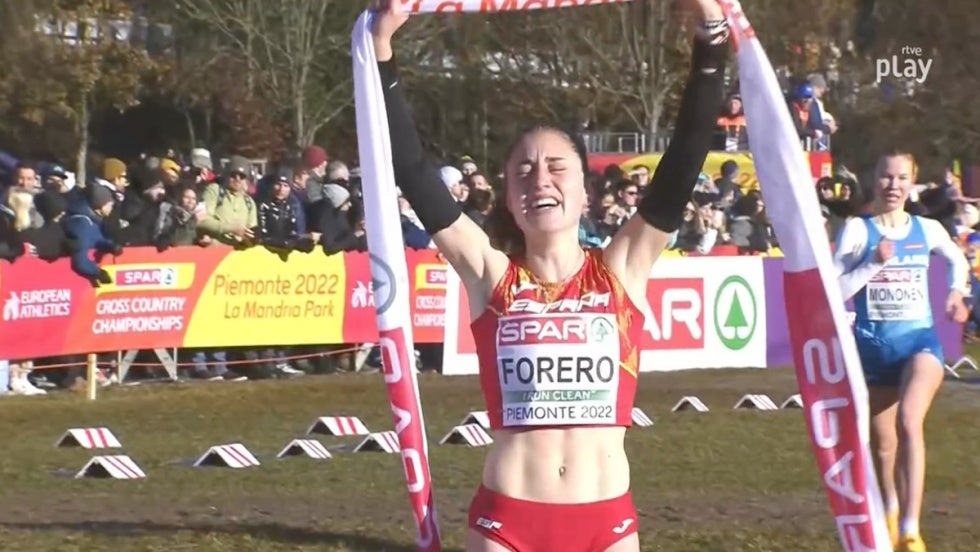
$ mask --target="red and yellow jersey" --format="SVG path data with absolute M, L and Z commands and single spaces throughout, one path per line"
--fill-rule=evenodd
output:
M 549 284 L 538 281 L 528 270 L 512 260 L 505 275 L 494 290 L 487 308 L 471 325 L 479 360 L 481 384 L 492 429 L 521 427 L 590 426 L 630 426 L 637 383 L 640 339 L 644 324 L 644 313 L 630 300 L 618 279 L 603 262 L 601 250 L 589 250 L 584 264 L 576 274 L 561 284 Z

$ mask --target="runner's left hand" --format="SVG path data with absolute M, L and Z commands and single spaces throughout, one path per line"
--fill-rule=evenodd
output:
M 958 323 L 965 323 L 968 316 L 968 310 L 965 304 L 963 294 L 957 290 L 951 290 L 946 301 L 946 311 L 952 320 Z
M 718 0 L 686 0 L 685 4 L 700 15 L 702 19 L 707 21 L 716 20 L 724 19 L 724 13 Z

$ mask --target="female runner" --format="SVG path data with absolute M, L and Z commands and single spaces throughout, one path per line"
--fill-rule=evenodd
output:
M 675 134 L 636 213 L 604 250 L 583 251 L 578 242 L 579 220 L 587 207 L 585 177 L 588 169 L 584 145 L 551 126 L 537 126 L 518 137 L 506 159 L 504 204 L 492 214 L 497 220 L 493 239 L 460 211 L 460 207 L 441 183 L 437 167 L 426 160 L 395 67 L 390 39 L 408 17 L 398 0 L 377 0 L 373 37 L 385 96 L 396 182 L 441 251 L 462 279 L 474 317 L 472 328 L 480 361 L 480 378 L 496 443 L 486 459 L 481 484 L 469 509 L 468 552 L 638 551 L 637 516 L 629 491 L 630 483 L 624 443 L 637 383 L 638 353 L 648 278 L 653 264 L 680 223 L 711 143 L 714 123 L 722 104 L 722 83 L 728 28 L 717 0 L 697 0 L 702 17 L 693 51 L 693 65 L 680 107 Z
M 854 296 L 856 315 L 854 332 L 868 388 L 871 414 L 871 435 L 877 474 L 885 503 L 888 526 L 893 545 L 899 552 L 926 552 L 926 547 L 919 533 L 919 521 L 924 491 L 925 465 L 924 419 L 944 378 L 943 351 L 933 323 L 928 284 L 930 253 L 935 252 L 946 258 L 950 265 L 951 283 L 945 310 L 958 324 L 966 321 L 967 313 L 963 295 L 967 293 L 968 266 L 965 256 L 938 221 L 907 214 L 904 208 L 910 191 L 916 182 L 917 167 L 912 154 L 895 151 L 880 157 L 875 173 L 876 182 L 873 215 L 849 219 L 840 232 L 834 257 L 844 299 Z

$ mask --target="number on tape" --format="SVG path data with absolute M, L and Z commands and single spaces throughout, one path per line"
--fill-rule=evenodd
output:
M 395 431 L 385 431 L 387 432 L 371 433 L 353 449 L 353 452 L 383 452 L 391 454 L 400 453 L 401 451 L 397 435 Z
M 231 443 L 233 444 L 218 445 L 210 448 L 192 465 L 195 467 L 207 466 L 228 467 L 237 469 L 250 467 L 259 466 L 260 464 L 256 457 L 243 445 L 239 443 Z
M 486 429 L 490 429 L 489 417 L 487 411 L 472 411 L 460 421 L 460 425 L 477 424 Z
M 740 398 L 734 406 L 734 409 L 774 410 L 778 409 L 777 405 L 772 400 L 769 396 L 762 394 L 747 394 Z
M 123 479 L 127 480 L 132 479 L 142 479 L 147 476 L 143 471 L 129 456 L 123 455 L 111 455 L 107 456 L 95 456 L 88 461 L 75 476 L 75 478 L 102 478 Z
M 631 417 L 633 424 L 639 427 L 650 427 L 654 425 L 653 421 L 647 414 L 643 412 L 640 408 L 634 407 L 631 412 Z
M 707 412 L 708 408 L 697 396 L 686 396 L 681 398 L 677 404 L 672 408 L 672 412 L 692 410 L 699 412 Z
M 282 458 L 294 456 L 306 456 L 313 459 L 323 460 L 332 458 L 331 454 L 320 441 L 309 439 L 295 439 L 289 443 L 277 454 L 277 458 Z
M 56 443 L 56 447 L 79 447 L 87 449 L 121 448 L 121 443 L 112 432 L 109 428 L 102 427 L 96 428 L 73 428 L 66 431 Z
M 490 445 L 494 441 L 483 427 L 478 424 L 473 423 L 456 426 L 440 440 L 439 444 L 465 444 L 471 447 L 480 447 Z
M 306 434 L 313 434 L 317 433 L 335 436 L 351 436 L 368 435 L 370 432 L 363 422 L 357 417 L 340 416 L 338 417 L 321 417 L 314 421 L 308 430 Z

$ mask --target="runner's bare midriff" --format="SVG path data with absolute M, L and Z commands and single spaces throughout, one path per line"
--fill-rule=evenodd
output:
M 483 483 L 487 488 L 513 498 L 547 503 L 564 504 L 587 503 L 620 497 L 628 492 L 630 483 L 629 466 L 624 447 L 625 427 L 581 427 L 577 428 L 547 429 L 497 430 L 493 435 L 495 442 L 486 460 L 483 473 Z

